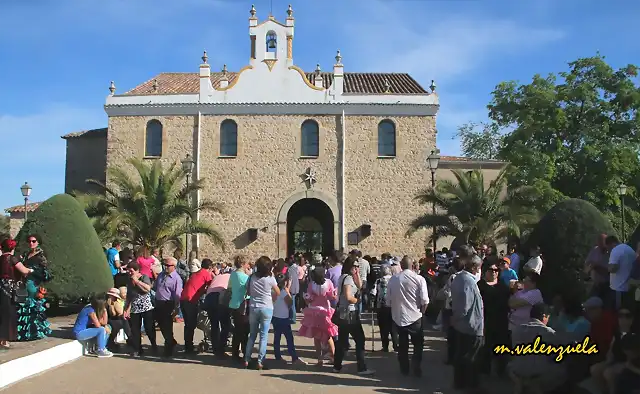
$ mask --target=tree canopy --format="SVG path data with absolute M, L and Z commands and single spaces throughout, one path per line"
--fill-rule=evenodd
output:
M 637 83 L 637 66 L 628 65 L 616 70 L 605 62 L 604 57 L 597 55 L 569 63 L 569 70 L 545 76 L 535 75 L 529 84 L 520 84 L 514 81 L 500 83 L 492 93 L 492 99 L 488 106 L 490 122 L 484 127 L 482 132 L 463 126 L 460 132 L 464 154 L 478 157 L 477 147 L 489 154 L 495 145 L 499 147 L 497 157 L 512 164 L 513 170 L 509 175 L 509 187 L 530 186 L 536 191 L 539 209 L 546 210 L 565 198 L 583 198 L 602 210 L 619 230 L 621 200 L 616 190 L 621 183 L 629 186 L 625 197 L 627 222 L 626 233 L 630 235 L 638 221 L 638 189 L 640 185 L 640 122 L 637 115 L 640 104 L 640 88 Z M 497 131 L 503 130 L 502 137 Z
M 161 247 L 168 243 L 173 243 L 180 247 L 182 237 L 186 234 L 204 234 L 216 245 L 224 249 L 224 241 L 221 235 L 212 224 L 197 219 L 197 213 L 201 211 L 221 213 L 223 209 L 221 205 L 213 201 L 201 201 L 196 204 L 189 201 L 189 196 L 203 188 L 203 179 L 194 180 L 187 186 L 185 180 L 186 174 L 176 162 L 165 170 L 159 160 L 149 164 L 135 158 L 127 161 L 135 170 L 133 177 L 125 168 L 113 167 L 109 169 L 109 185 L 95 180 L 86 181 L 99 187 L 101 191 L 97 193 L 76 195 L 82 201 L 88 216 L 92 218 L 94 226 L 100 234 L 113 234 L 134 245 L 143 245 L 149 248 Z

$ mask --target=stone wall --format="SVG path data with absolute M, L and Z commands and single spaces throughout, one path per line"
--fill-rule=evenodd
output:
M 200 238 L 201 257 L 206 256 L 216 259 L 226 259 L 237 253 L 247 253 L 255 257 L 262 255 L 282 257 L 282 245 L 286 240 L 282 224 L 278 225 L 278 214 L 287 200 L 308 189 L 301 175 L 310 167 L 316 171 L 317 183 L 312 187 L 328 200 L 329 205 L 340 206 L 339 149 L 341 122 L 340 116 L 313 116 L 320 127 L 320 156 L 312 159 L 300 157 L 300 125 L 310 117 L 302 116 L 201 116 L 201 154 L 200 177 L 206 179 L 201 199 L 219 201 L 226 208 L 223 216 L 204 211 L 201 218 L 215 224 L 226 240 L 226 252 L 215 249 L 205 237 Z M 372 235 L 362 240 L 359 248 L 371 255 L 387 252 L 417 256 L 423 253 L 427 231 L 420 231 L 409 238 L 405 237 L 408 223 L 430 207 L 421 207 L 413 199 L 418 191 L 430 185 L 430 172 L 426 166 L 427 155 L 435 148 L 435 117 L 390 117 L 396 125 L 397 141 L 396 158 L 377 158 L 377 125 L 383 118 L 371 116 L 347 116 L 346 121 L 346 181 L 345 232 L 354 231 L 364 224 L 371 225 Z M 194 139 L 198 116 L 130 117 L 109 118 L 107 166 L 121 165 L 130 157 L 144 157 L 144 128 L 150 119 L 158 119 L 163 125 L 163 164 L 177 163 L 189 153 L 194 154 Z M 219 157 L 219 132 L 221 121 L 232 118 L 238 125 L 238 157 Z M 438 171 L 438 179 L 453 179 L 452 170 L 444 167 Z M 257 240 L 249 244 L 247 232 L 251 228 L 260 229 Z M 484 172 L 488 183 L 496 177 L 497 167 Z M 439 247 L 451 244 L 444 239 Z
M 24 220 L 25 219 L 21 218 L 10 217 L 9 220 L 9 226 L 10 228 L 9 233 L 12 238 L 15 238 L 24 224 Z
M 70 193 L 77 191 L 86 193 L 99 191 L 99 188 L 93 185 L 87 184 L 86 179 L 94 179 L 104 183 L 106 179 L 107 153 L 107 135 L 103 132 L 92 132 L 80 137 L 66 139 L 65 193 Z

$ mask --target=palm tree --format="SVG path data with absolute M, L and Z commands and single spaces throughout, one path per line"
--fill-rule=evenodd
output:
M 195 180 L 187 186 L 185 182 L 186 174 L 176 162 L 165 171 L 160 161 L 149 164 L 135 158 L 128 161 L 138 173 L 134 176 L 124 169 L 115 167 L 108 170 L 110 182 L 108 186 L 99 181 L 90 179 L 86 181 L 99 187 L 100 193 L 80 194 L 76 196 L 85 207 L 86 214 L 92 219 L 97 232 L 103 236 L 114 235 L 135 245 L 143 245 L 149 248 L 161 247 L 167 243 L 181 245 L 180 237 L 189 234 L 204 234 L 216 245 L 224 249 L 223 238 L 213 225 L 196 219 L 197 212 L 204 211 L 222 213 L 223 209 L 218 203 L 211 201 L 203 201 L 196 204 L 189 204 L 188 197 L 203 187 L 203 179 Z
M 530 202 L 535 191 L 526 186 L 506 191 L 508 168 L 504 168 L 486 189 L 483 173 L 477 170 L 467 172 L 458 170 L 452 171 L 456 180 L 439 180 L 434 188 L 430 187 L 419 192 L 414 199 L 431 208 L 435 203 L 436 213 L 427 213 L 414 219 L 409 225 L 408 236 L 423 228 L 431 229 L 435 226 L 435 233 L 431 235 L 430 239 L 448 236 L 459 237 L 467 243 L 483 243 L 492 242 L 512 236 L 520 237 L 523 231 L 532 227 L 539 220 L 539 213 Z

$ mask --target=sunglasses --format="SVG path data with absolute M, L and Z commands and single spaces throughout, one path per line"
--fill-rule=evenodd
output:
M 34 244 L 38 242 L 37 240 L 29 240 L 29 244 L 30 243 Z
M 489 269 L 488 271 L 494 272 L 498 272 L 501 271 L 497 268 L 491 268 L 493 269 Z
M 618 316 L 620 318 L 625 318 L 627 319 L 632 318 L 632 314 L 627 312 L 622 312 L 624 313 L 619 313 Z

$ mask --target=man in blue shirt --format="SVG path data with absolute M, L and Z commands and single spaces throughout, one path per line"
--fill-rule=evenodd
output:
M 501 271 L 499 278 L 504 284 L 510 287 L 512 281 L 518 281 L 518 277 L 516 271 L 509 266 L 511 262 L 509 257 L 502 257 L 499 263 L 499 267 Z
M 120 266 L 120 262 L 119 253 L 121 249 L 121 243 L 118 241 L 112 241 L 112 247 L 106 250 L 106 255 L 109 266 L 112 276 L 114 276 L 119 273 Z

